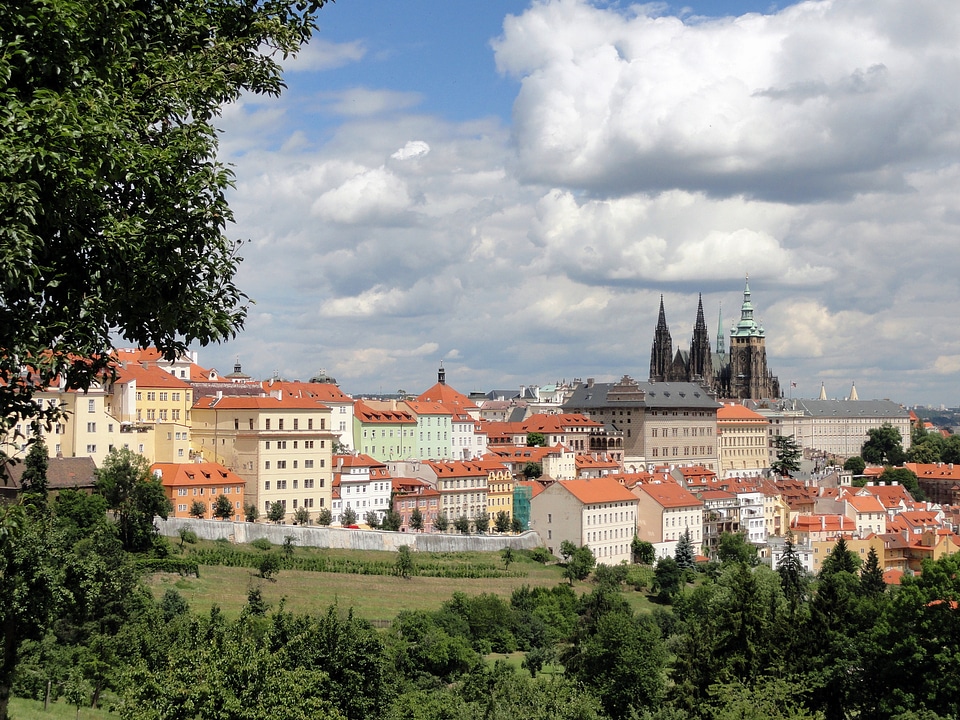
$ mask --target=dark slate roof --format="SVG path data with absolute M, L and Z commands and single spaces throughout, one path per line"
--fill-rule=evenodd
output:
M 92 489 L 96 482 L 96 466 L 94 460 L 90 457 L 83 457 L 61 458 L 55 457 L 48 460 L 47 480 L 48 490 L 76 489 Z M 19 462 L 9 467 L 10 485 L 18 489 L 21 485 L 21 480 L 25 467 L 23 462 Z
M 564 404 L 563 408 L 580 409 L 615 407 L 641 407 L 653 409 L 669 408 L 684 408 L 717 409 L 721 406 L 711 394 L 699 384 L 682 382 L 636 382 L 636 397 L 629 399 L 608 399 L 608 394 L 619 392 L 623 386 L 619 383 L 594 383 L 590 385 L 582 383 L 576 388 L 571 396 Z
M 803 410 L 806 415 L 813 417 L 836 417 L 855 418 L 859 417 L 880 418 L 894 418 L 901 419 L 909 417 L 909 411 L 897 403 L 889 400 L 816 400 L 800 399 L 796 401 L 797 409 Z

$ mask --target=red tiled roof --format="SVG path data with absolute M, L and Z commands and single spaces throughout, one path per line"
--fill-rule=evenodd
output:
M 556 482 L 583 504 L 591 504 L 626 501 L 635 502 L 636 498 L 632 493 L 617 482 L 607 477 L 589 479 L 565 480 Z
M 202 463 L 155 463 L 150 467 L 151 473 L 160 472 L 162 485 L 166 487 L 191 486 L 245 486 L 245 481 L 233 472 L 218 463 L 210 462 Z
M 704 502 L 695 495 L 675 482 L 667 482 L 665 483 L 653 483 L 636 486 L 633 490 L 634 494 L 638 496 L 643 493 L 649 496 L 664 508 L 678 507 L 689 507 L 702 506 Z

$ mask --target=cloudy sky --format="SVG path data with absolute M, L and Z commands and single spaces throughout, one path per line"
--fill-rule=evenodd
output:
M 463 392 L 584 378 L 645 380 L 661 294 L 675 345 L 688 346 L 700 292 L 712 337 L 721 305 L 725 330 L 738 319 L 745 275 L 766 334 L 769 365 L 795 396 L 845 397 L 854 381 L 860 397 L 960 406 L 960 247 L 960 6 L 941 0 L 829 0 L 791 4 L 744 0 L 636 5 L 596 0 L 492 0 L 470 3 L 441 0 L 339 0 L 321 10 L 319 33 L 287 70 L 288 91 L 279 99 L 248 98 L 223 112 L 221 151 L 236 173 L 234 237 L 247 239 L 238 283 L 255 301 L 243 333 L 226 345 L 200 349 L 200 363 L 227 372 L 238 358 L 249 375 L 307 379 L 325 368 L 348 393 L 420 391 L 434 383 L 441 360 L 451 385 Z

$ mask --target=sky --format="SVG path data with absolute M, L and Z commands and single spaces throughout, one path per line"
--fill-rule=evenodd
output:
M 239 359 L 246 374 L 306 380 L 324 370 L 348 393 L 420 392 L 434 384 L 442 361 L 448 384 L 465 393 L 591 378 L 607 382 L 628 375 L 645 382 L 661 295 L 675 346 L 688 348 L 700 294 L 712 338 L 722 311 L 725 335 L 738 319 L 746 276 L 767 338 L 768 364 L 792 396 L 846 398 L 854 382 L 860 399 L 887 398 L 906 404 L 960 405 L 960 248 L 960 5 L 939 0 L 824 0 L 817 2 L 694 1 L 686 5 L 568 0 L 453 2 L 446 0 L 338 0 L 320 10 L 318 32 L 297 58 L 285 64 L 286 91 L 280 98 L 244 97 L 221 116 L 221 158 L 235 170 L 230 236 L 244 241 L 238 284 L 253 300 L 245 327 L 230 343 L 198 349 L 200 364 L 227 373 Z

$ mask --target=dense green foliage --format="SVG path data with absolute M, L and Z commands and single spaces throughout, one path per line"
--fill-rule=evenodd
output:
M 776 459 L 771 465 L 771 470 L 776 473 L 782 476 L 789 476 L 791 473 L 796 472 L 800 469 L 800 461 L 802 457 L 801 447 L 793 435 L 787 436 L 777 435 L 774 439 L 774 444 Z
M 865 462 L 877 465 L 900 465 L 907 459 L 902 447 L 902 438 L 898 429 L 888 424 L 886 424 L 878 428 L 872 428 L 868 430 L 868 438 L 862 447 L 860 455 Z
M 223 106 L 248 93 L 277 95 L 283 87 L 280 63 L 311 37 L 321 0 L 197 0 L 84 2 L 77 0 L 8 0 L 0 14 L 0 208 L 0 416 L 52 421 L 60 411 L 56 406 L 33 402 L 34 391 L 62 379 L 72 388 L 85 389 L 111 369 L 110 353 L 117 336 L 139 347 L 156 347 L 171 358 L 196 343 L 205 344 L 232 337 L 246 317 L 246 296 L 234 285 L 239 245 L 225 234 L 232 217 L 226 198 L 233 173 L 217 159 L 218 133 L 215 124 Z M 30 362 L 34 375 L 21 377 L 23 362 Z

